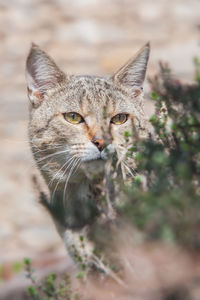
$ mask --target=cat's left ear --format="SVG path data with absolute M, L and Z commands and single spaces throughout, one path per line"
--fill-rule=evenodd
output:
M 134 91 L 138 91 L 138 92 L 143 89 L 142 88 L 145 77 L 147 65 L 150 51 L 150 45 L 148 42 L 136 55 L 133 59 L 129 60 L 127 64 L 126 64 L 113 76 L 113 80 L 117 83 L 118 83 L 127 88 L 134 93 Z

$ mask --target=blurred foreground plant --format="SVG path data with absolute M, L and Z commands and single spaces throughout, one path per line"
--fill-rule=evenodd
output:
M 26 277 L 30 279 L 32 285 L 28 286 L 27 291 L 28 295 L 30 299 L 39 300 L 63 300 L 78 300 L 79 298 L 78 294 L 72 290 L 71 285 L 70 275 L 68 274 L 62 275 L 62 278 L 57 278 L 57 274 L 55 273 L 51 273 L 45 277 L 42 281 L 39 281 L 34 275 L 34 271 L 32 267 L 32 264 L 30 259 L 24 259 L 25 268 L 26 272 Z
M 144 141 L 137 141 L 137 148 L 134 147 L 126 154 L 131 157 L 135 152 L 138 176 L 133 179 L 131 185 L 125 188 L 125 199 L 119 209 L 120 214 L 130 221 L 145 233 L 147 238 L 166 239 L 172 242 L 179 242 L 199 249 L 200 245 L 200 236 L 199 232 L 200 218 L 200 79 L 199 61 L 195 58 L 196 71 L 195 75 L 196 81 L 194 84 L 184 84 L 174 79 L 168 66 L 160 63 L 160 74 L 150 81 L 152 91 L 152 98 L 155 103 L 155 113 L 150 119 L 155 135 L 150 135 L 148 139 Z M 140 151 L 135 150 L 136 148 L 140 149 Z

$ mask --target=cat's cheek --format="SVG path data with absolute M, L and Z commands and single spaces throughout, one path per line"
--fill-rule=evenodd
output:
M 120 125 L 113 125 L 112 128 L 112 132 L 111 130 L 112 136 L 114 143 L 118 144 L 124 136 L 125 129 L 124 126 Z

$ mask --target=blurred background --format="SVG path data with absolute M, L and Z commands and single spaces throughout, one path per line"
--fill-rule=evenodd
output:
M 102 75 L 114 72 L 140 48 L 149 40 L 151 44 L 151 54 L 147 76 L 153 76 L 156 72 L 159 59 L 169 62 L 176 76 L 185 81 L 190 81 L 193 77 L 193 58 L 199 55 L 200 43 L 200 0 L 52 0 L 0 0 L 0 244 L 0 278 L 5 281 L 13 277 L 14 271 L 20 269 L 20 261 L 27 256 L 38 260 L 45 257 L 46 259 L 54 257 L 59 260 L 66 256 L 65 250 L 47 213 L 38 203 L 32 184 L 31 177 L 35 170 L 34 164 L 29 147 L 27 131 L 28 121 L 28 104 L 24 71 L 26 58 L 32 41 L 36 42 L 53 57 L 57 63 L 65 72 L 77 74 L 95 74 Z M 148 97 L 148 86 L 146 82 L 146 112 L 150 116 L 153 108 Z

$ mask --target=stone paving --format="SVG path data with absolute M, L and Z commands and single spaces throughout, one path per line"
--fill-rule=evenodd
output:
M 150 76 L 156 72 L 158 60 L 167 60 L 173 68 L 175 75 L 184 80 L 191 80 L 193 71 L 192 58 L 199 55 L 200 39 L 200 0 L 137 0 L 56 0 L 0 0 L 0 159 L 0 239 L 1 243 L 0 252 L 0 265 L 21 260 L 24 256 L 35 257 L 40 256 L 47 252 L 58 253 L 63 256 L 65 250 L 48 215 L 38 203 L 31 182 L 31 177 L 34 170 L 34 166 L 27 139 L 28 103 L 26 96 L 26 91 L 24 71 L 25 60 L 32 40 L 40 45 L 54 57 L 57 62 L 66 72 L 78 74 L 105 74 L 114 72 L 140 48 L 146 41 L 151 41 L 152 51 L 147 75 Z M 146 110 L 149 115 L 152 111 L 152 107 L 147 100 Z

